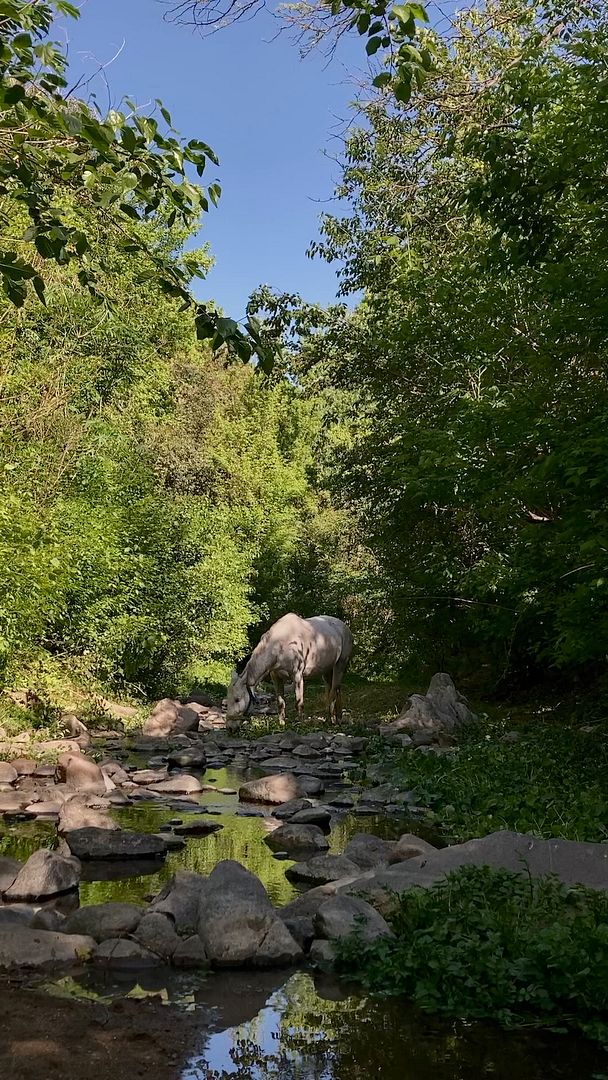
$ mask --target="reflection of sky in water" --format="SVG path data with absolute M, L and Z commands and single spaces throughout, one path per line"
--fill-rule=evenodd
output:
M 205 1048 L 194 1055 L 180 1074 L 180 1080 L 205 1080 L 209 1077 L 218 1078 L 238 1077 L 243 1080 L 332 1080 L 333 1072 L 330 1062 L 314 1054 L 314 1042 L 322 1037 L 321 1033 L 308 1029 L 307 1024 L 298 1034 L 303 1035 L 312 1053 L 305 1053 L 286 1045 L 280 1033 L 290 1004 L 305 1010 L 316 1000 L 313 981 L 309 975 L 300 973 L 290 978 L 284 987 L 271 995 L 266 1004 L 251 1021 L 211 1034 L 206 1041 Z M 283 1033 L 290 1036 L 296 1033 L 293 1027 L 283 1026 Z M 314 1013 L 305 1019 L 315 1020 Z

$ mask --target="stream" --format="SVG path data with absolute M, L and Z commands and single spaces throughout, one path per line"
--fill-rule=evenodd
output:
M 155 999 L 195 1014 L 201 1036 L 185 1052 L 175 1080 L 266 1080 L 364 1080 L 375 1076 L 391 1080 L 458 1080 L 490 1075 L 498 1080 L 565 1080 L 575 1075 L 583 1080 L 608 1080 L 608 1059 L 603 1051 L 581 1038 L 541 1032 L 506 1032 L 491 1024 L 466 1024 L 420 1013 L 400 999 L 372 999 L 331 977 L 305 971 L 189 973 L 162 968 L 133 972 L 101 971 L 90 966 L 59 978 L 36 980 L 36 986 L 58 996 L 110 1003 L 116 998 Z M 188 838 L 185 848 L 148 868 L 136 861 L 117 869 L 108 864 L 102 880 L 81 881 L 80 905 L 119 900 L 144 903 L 150 900 L 179 867 L 207 875 L 219 860 L 236 859 L 261 878 L 275 906 L 290 902 L 301 891 L 284 877 L 291 860 L 276 857 L 262 840 L 276 823 L 269 807 L 242 807 L 235 792 L 241 783 L 260 772 L 227 768 L 205 771 L 204 781 L 218 790 L 204 791 L 196 801 L 224 827 L 209 836 Z M 389 839 L 413 831 L 437 844 L 438 837 L 405 816 L 347 813 L 341 817 L 329 836 L 331 852 L 341 852 L 354 832 L 368 831 Z M 156 802 L 143 802 L 111 811 L 122 827 L 155 833 L 172 821 L 196 821 L 197 810 Z M 41 821 L 0 823 L 0 852 L 24 860 L 40 846 L 56 846 L 56 826 Z

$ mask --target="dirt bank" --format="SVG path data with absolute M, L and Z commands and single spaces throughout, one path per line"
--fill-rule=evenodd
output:
M 47 994 L 0 984 L 0 1075 L 16 1080 L 46 1080 L 69 1076 L 71 1080 L 89 1080 L 106 1077 L 116 1080 L 128 1080 L 145 1076 L 147 1080 L 176 1080 L 187 1058 L 196 1045 L 196 1022 L 192 1016 L 156 1002 L 117 1001 L 108 1006 L 95 1003 L 88 1004 L 53 997 Z

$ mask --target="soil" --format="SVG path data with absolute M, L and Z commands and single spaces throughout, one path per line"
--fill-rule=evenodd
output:
M 108 1005 L 61 999 L 47 994 L 0 984 L 0 1075 L 16 1080 L 48 1080 L 69 1076 L 71 1080 L 89 1080 L 108 1077 L 112 1080 L 128 1080 L 145 1076 L 147 1080 L 175 1080 L 197 1041 L 197 1023 L 193 1016 L 158 1002 L 118 1000 Z

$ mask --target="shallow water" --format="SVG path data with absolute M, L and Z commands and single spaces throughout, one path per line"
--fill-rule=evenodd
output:
M 583 1080 L 608 1080 L 608 1055 L 583 1039 L 541 1033 L 504 1032 L 492 1025 L 466 1025 L 419 1013 L 400 999 L 369 999 L 329 978 L 304 972 L 178 973 L 169 969 L 116 974 L 87 968 L 43 984 L 50 993 L 105 1001 L 125 997 L 143 1000 L 151 996 L 196 1013 L 201 1035 L 195 1046 L 184 1049 L 183 1065 L 175 1071 L 180 1080 L 363 1080 L 373 1077 L 391 1080 L 465 1080 L 486 1076 L 501 1080 L 565 1080 L 576 1075 Z M 238 797 L 215 790 L 200 794 L 199 805 L 219 811 L 212 818 L 224 827 L 209 836 L 187 838 L 184 850 L 169 855 L 164 863 L 145 866 L 133 859 L 127 868 L 128 877 L 81 882 L 80 904 L 118 900 L 144 902 L 153 896 L 179 867 L 207 874 L 222 859 L 237 859 L 261 878 L 275 906 L 289 902 L 298 891 L 284 876 L 290 860 L 275 858 L 263 840 L 273 826 L 270 808 L 257 807 L 264 816 L 237 817 Z M 434 838 L 406 817 L 345 814 L 329 836 L 330 851 L 341 852 L 354 832 L 369 831 L 392 839 L 409 830 Z M 197 821 L 197 811 L 176 800 L 173 804 L 146 801 L 112 812 L 122 827 L 154 832 L 171 819 Z M 55 846 L 57 832 L 51 822 L 0 822 L 0 852 L 24 859 L 41 845 Z M 244 777 L 242 770 L 207 770 L 203 782 L 237 790 Z

